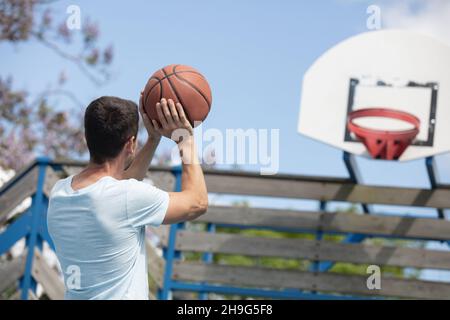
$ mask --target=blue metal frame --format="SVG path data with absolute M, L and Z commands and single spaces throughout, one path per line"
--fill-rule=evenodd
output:
M 27 235 L 29 231 L 29 227 L 31 222 L 31 218 L 32 214 L 30 209 L 29 209 L 21 215 L 19 218 L 9 225 L 5 231 L 0 234 L 0 255 L 4 254 L 7 251 L 18 241 Z
M 271 298 L 282 299 L 294 299 L 317 300 L 356 300 L 381 299 L 373 297 L 361 297 L 342 295 L 343 296 L 304 292 L 295 289 L 275 290 L 269 290 L 254 288 L 249 288 L 203 284 L 199 284 L 176 281 L 171 281 L 172 288 L 176 290 L 200 292 L 213 292 L 223 294 L 247 296 L 251 296 Z
M 56 169 L 58 165 L 53 163 L 47 158 L 42 157 L 37 159 L 35 163 L 26 170 L 14 177 L 2 191 L 1 195 L 34 168 L 38 166 L 38 176 L 36 193 L 32 195 L 32 203 L 30 208 L 9 225 L 7 229 L 0 234 L 0 254 L 4 253 L 20 239 L 26 237 L 27 254 L 24 273 L 20 280 L 21 298 L 27 299 L 29 290 L 36 292 L 36 283 L 32 275 L 32 266 L 35 248 L 42 248 L 44 240 L 54 251 L 54 246 L 47 229 L 46 217 L 47 217 L 48 200 L 44 193 L 45 176 L 47 167 L 50 166 Z M 173 290 L 198 292 L 200 299 L 206 299 L 208 293 L 213 292 L 225 294 L 245 295 L 262 297 L 286 299 L 378 299 L 380 298 L 324 294 L 311 291 L 307 292 L 295 289 L 275 290 L 268 290 L 256 288 L 243 288 L 221 285 L 214 285 L 203 282 L 197 283 L 190 283 L 172 280 L 173 262 L 181 258 L 181 252 L 177 251 L 175 247 L 177 232 L 185 227 L 183 223 L 170 225 L 168 243 L 164 251 L 165 264 L 163 288 L 158 293 L 158 299 L 170 299 Z M 207 232 L 215 232 L 216 228 L 220 226 L 257 229 L 264 229 L 294 232 L 311 232 L 311 230 L 302 230 L 282 228 L 274 228 L 221 224 L 207 224 Z M 357 169 L 349 153 L 344 153 L 344 160 L 350 177 L 355 183 L 359 182 Z M 437 181 L 432 157 L 425 159 L 431 187 L 435 188 L 440 186 Z M 311 266 L 310 270 L 314 272 L 323 272 L 329 270 L 334 263 L 326 261 L 315 261 Z M 181 183 L 182 169 L 180 165 L 171 169 L 175 179 L 175 191 L 181 191 Z M 367 236 L 356 234 L 348 234 L 343 243 L 353 243 L 363 241 Z M 213 253 L 207 252 L 202 255 L 203 262 L 210 264 L 213 260 Z M 325 211 L 327 202 L 321 200 L 319 207 L 320 211 Z M 316 239 L 320 241 L 325 233 L 320 230 L 316 233 Z M 363 211 L 368 214 L 370 210 L 366 204 L 362 204 Z M 333 232 L 327 232 L 327 234 L 342 234 Z M 438 216 L 444 218 L 443 213 Z
M 202 261 L 205 263 L 212 263 L 213 261 L 213 253 L 209 252 L 207 252 L 202 255 Z M 216 231 L 216 227 L 215 224 L 211 223 L 208 223 L 206 227 L 207 232 L 213 233 Z M 208 297 L 208 292 L 202 291 L 200 291 L 198 295 L 199 300 L 206 300 Z
M 25 263 L 24 273 L 20 279 L 19 284 L 21 291 L 21 299 L 27 300 L 29 291 L 35 292 L 37 284 L 32 275 L 33 262 L 34 258 L 34 252 L 36 248 L 42 249 L 43 243 L 46 240 L 53 249 L 53 244 L 47 230 L 46 216 L 48 205 L 48 200 L 44 193 L 44 189 L 46 170 L 50 163 L 50 159 L 43 157 L 38 157 L 34 164 L 24 171 L 20 173 L 8 182 L 8 186 L 2 190 L 2 194 L 19 181 L 28 173 L 37 166 L 38 169 L 37 190 L 32 196 L 32 202 L 30 207 L 19 217 L 9 225 L 7 229 L 0 234 L 0 254 L 7 252 L 16 242 L 25 237 L 27 253 Z
M 163 279 L 163 288 L 158 290 L 158 299 L 166 300 L 171 298 L 172 281 L 173 266 L 173 262 L 180 257 L 180 252 L 175 249 L 177 231 L 183 227 L 182 223 L 171 224 L 169 232 L 167 247 L 163 249 L 163 256 L 165 260 L 165 267 Z M 181 191 L 181 182 L 182 170 L 181 166 L 177 166 L 172 169 L 172 173 L 175 178 L 175 186 L 174 191 Z
M 21 299 L 25 300 L 28 299 L 28 294 L 29 290 L 36 291 L 37 284 L 35 280 L 32 276 L 32 266 L 34 258 L 34 252 L 36 247 L 42 250 L 43 240 L 39 233 L 39 231 L 43 214 L 47 209 L 44 200 L 44 186 L 47 166 L 49 162 L 49 158 L 37 158 L 38 173 L 37 190 L 32 199 L 31 210 L 32 214 L 29 232 L 26 237 L 27 256 L 25 265 L 24 274 L 20 280 L 21 294 Z
M 317 272 L 321 272 L 320 268 L 321 264 L 321 262 L 319 261 L 313 261 L 313 262 L 310 268 L 310 271 Z M 320 230 L 316 232 L 316 238 L 315 236 L 316 241 L 319 241 L 323 239 L 324 233 L 322 230 Z M 325 211 L 327 206 L 327 202 L 325 201 L 320 201 L 319 205 L 319 209 L 321 212 Z
M 344 150 L 343 156 L 343 160 L 349 175 L 349 178 L 355 183 L 361 183 L 361 176 L 356 165 L 354 156 Z M 345 238 L 341 243 L 360 243 L 364 241 L 368 236 L 360 234 L 356 234 L 350 233 L 352 234 L 347 234 Z M 318 272 L 325 272 L 331 269 L 335 263 L 328 261 L 321 261 L 318 266 Z M 362 203 L 361 205 L 364 213 L 366 214 L 370 214 L 370 207 L 366 204 Z
M 425 160 L 426 167 L 429 180 L 432 189 L 434 189 L 438 187 L 437 175 L 435 165 L 434 157 L 427 157 Z M 444 209 L 437 208 L 438 218 L 440 219 L 445 219 Z
M 173 264 L 174 260 L 178 259 L 180 253 L 175 249 L 176 237 L 177 232 L 182 226 L 182 224 L 173 224 L 170 228 L 167 246 L 163 251 L 163 255 L 166 261 L 164 276 L 163 288 L 158 291 L 158 298 L 166 300 L 172 297 L 170 294 L 172 290 L 191 291 L 198 292 L 199 299 L 206 299 L 209 292 L 224 293 L 240 295 L 252 295 L 262 297 L 302 299 L 369 299 L 350 296 L 341 296 L 320 294 L 314 291 L 307 293 L 297 289 L 275 290 L 270 290 L 246 288 L 239 288 L 228 286 L 211 285 L 203 282 L 197 284 L 187 283 L 180 281 L 172 280 Z M 317 261 L 312 264 L 310 269 L 315 272 L 326 271 L 332 266 L 326 268 L 327 264 L 332 262 L 321 262 Z M 172 172 L 176 179 L 175 191 L 181 191 L 181 167 L 175 167 Z M 213 257 L 212 253 L 203 253 L 202 260 L 206 263 L 210 263 Z M 327 203 L 326 201 L 319 201 L 319 209 L 325 212 Z M 215 232 L 216 225 L 212 224 L 207 224 L 207 232 Z M 316 239 L 321 240 L 324 234 L 320 229 L 316 234 Z
M 354 161 L 354 156 L 347 152 L 344 152 L 343 157 L 344 162 L 348 171 L 350 179 L 355 183 L 361 183 L 360 175 L 357 169 L 356 163 Z M 431 187 L 431 189 L 436 189 L 439 185 L 437 179 L 434 157 L 427 157 L 425 161 L 427 172 Z M 343 241 L 343 243 L 359 243 L 363 241 L 368 237 L 367 235 L 355 234 L 349 234 Z M 328 271 L 335 264 L 332 262 L 325 261 L 327 262 L 321 262 L 319 266 L 319 271 Z M 370 214 L 370 207 L 366 204 L 361 204 L 364 214 Z M 437 209 L 438 218 L 445 219 L 444 209 Z M 446 243 L 450 245 L 450 241 Z

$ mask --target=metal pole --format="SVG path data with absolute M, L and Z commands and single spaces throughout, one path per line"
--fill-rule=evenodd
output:
M 163 288 L 159 290 L 158 294 L 158 298 L 162 300 L 167 300 L 171 297 L 172 281 L 173 262 L 180 257 L 180 253 L 175 250 L 176 236 L 178 229 L 183 228 L 183 224 L 181 223 L 171 224 L 170 228 L 167 247 L 163 250 L 163 254 L 165 261 L 165 267 L 163 281 Z M 177 192 L 181 191 L 181 186 L 182 166 L 177 166 L 172 168 L 172 172 L 175 178 L 175 186 L 174 191 Z
M 213 253 L 209 252 L 205 252 L 202 257 L 202 261 L 206 263 L 211 263 L 213 260 Z M 206 300 L 208 297 L 208 292 L 204 291 L 200 291 L 198 296 L 200 300 Z M 207 231 L 212 233 L 216 231 L 216 227 L 215 224 L 211 223 L 208 223 L 207 226 Z
M 27 301 L 29 290 L 36 291 L 37 284 L 32 275 L 32 270 L 35 248 L 42 249 L 43 239 L 39 236 L 39 232 L 42 216 L 43 218 L 45 204 L 44 203 L 44 187 L 46 171 L 47 166 L 50 160 L 44 157 L 39 157 L 37 160 L 38 172 L 37 191 L 32 197 L 32 201 L 31 210 L 32 214 L 31 221 L 30 230 L 26 238 L 27 255 L 24 274 L 20 281 L 21 291 L 21 299 Z
M 350 180 L 355 183 L 361 183 L 361 176 L 357 168 L 354 156 L 344 150 L 343 157 L 344 163 L 348 172 Z M 342 243 L 359 243 L 363 241 L 366 237 L 366 236 L 359 234 L 348 234 Z M 319 262 L 318 267 L 319 271 L 327 271 L 333 267 L 334 263 L 329 261 L 325 261 L 323 262 Z M 370 214 L 370 209 L 368 205 L 364 203 L 361 204 L 364 214 Z
M 437 180 L 436 168 L 435 164 L 434 157 L 427 157 L 425 160 L 426 167 L 429 180 L 431 187 L 431 189 L 435 189 L 439 186 Z M 440 208 L 437 209 L 438 217 L 440 219 L 445 219 L 445 217 L 444 210 Z

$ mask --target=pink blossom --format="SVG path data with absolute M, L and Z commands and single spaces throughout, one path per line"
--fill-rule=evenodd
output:
M 42 25 L 46 27 L 48 27 L 50 26 L 52 22 L 52 18 L 51 11 L 50 9 L 46 9 L 42 17 Z
M 70 42 L 71 40 L 71 33 L 67 26 L 65 22 L 64 22 L 60 24 L 58 28 L 58 35 L 62 38 L 67 42 Z
M 110 64 L 112 62 L 113 56 L 113 46 L 111 45 L 104 50 L 103 57 L 103 59 L 105 64 Z
M 86 45 L 89 45 L 97 39 L 99 35 L 99 30 L 98 25 L 87 20 L 84 24 L 83 27 L 84 40 Z

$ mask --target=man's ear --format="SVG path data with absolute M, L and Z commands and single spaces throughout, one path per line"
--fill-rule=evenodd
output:
M 133 136 L 129 138 L 125 145 L 125 147 L 126 149 L 129 154 L 134 154 L 136 147 L 137 141 L 135 136 Z

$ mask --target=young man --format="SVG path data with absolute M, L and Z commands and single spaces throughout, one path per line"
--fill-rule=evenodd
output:
M 148 299 L 148 286 L 145 238 L 145 225 L 169 224 L 193 219 L 206 212 L 208 201 L 207 192 L 193 137 L 193 130 L 180 104 L 176 104 L 171 100 L 162 99 L 156 106 L 159 122 L 150 121 L 143 110 L 141 93 L 139 109 L 148 133 L 147 142 L 136 155 L 139 112 L 134 102 L 114 97 L 102 97 L 93 101 L 86 109 L 84 122 L 86 139 L 90 155 L 90 161 L 87 167 L 78 174 L 57 182 L 51 193 L 48 212 L 48 226 L 64 276 L 66 288 L 65 299 Z M 142 182 L 157 146 L 162 136 L 176 139 L 183 163 L 182 184 L 181 192 L 166 192 Z

